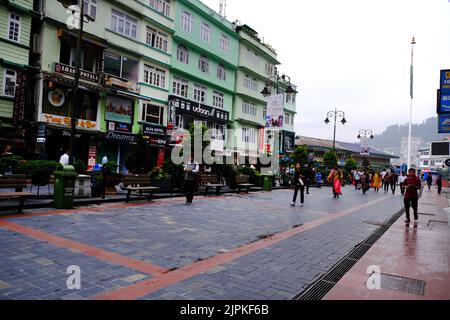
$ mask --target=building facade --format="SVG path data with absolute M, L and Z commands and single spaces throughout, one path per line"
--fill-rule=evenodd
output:
M 237 34 L 234 32 L 233 25 L 199 1 L 177 0 L 175 12 L 175 32 L 173 38 L 173 52 L 171 61 L 168 129 L 173 128 L 172 142 L 176 143 L 181 141 L 184 134 L 194 125 L 198 126 L 202 125 L 212 130 L 211 147 L 218 154 L 227 154 L 227 143 L 226 134 L 231 118 L 233 102 L 239 43 Z
M 155 148 L 155 160 L 164 147 L 165 126 L 167 119 L 168 86 L 172 47 L 172 37 L 174 30 L 174 13 L 173 2 L 166 0 L 158 0 L 147 2 L 136 0 L 126 2 L 102 0 L 85 1 L 85 14 L 89 16 L 91 21 L 85 22 L 81 50 L 81 71 L 77 120 L 77 130 L 74 154 L 80 159 L 93 165 L 106 154 L 110 160 L 116 161 L 122 171 L 126 171 L 125 159 L 131 145 L 136 139 L 136 134 L 142 133 Z M 71 110 L 76 102 L 75 96 L 71 95 L 74 83 L 77 29 L 73 28 L 73 13 L 55 1 L 41 1 L 41 8 L 44 19 L 37 33 L 40 41 L 41 53 L 38 65 L 41 69 L 41 76 L 36 87 L 37 122 L 45 129 L 46 142 L 45 148 L 50 159 L 57 159 L 68 144 L 70 134 Z
M 30 119 L 33 115 L 32 94 L 28 89 L 29 83 L 33 74 L 33 69 L 29 67 L 29 62 L 31 47 L 31 40 L 30 35 L 32 18 L 34 14 L 33 7 L 33 0 L 5 0 L 0 2 L 0 146 L 3 147 L 8 144 L 12 146 L 15 152 L 24 155 L 28 153 L 27 143 L 30 133 Z

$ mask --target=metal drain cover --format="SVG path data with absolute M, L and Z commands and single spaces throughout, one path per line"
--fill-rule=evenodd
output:
M 374 225 L 379 226 L 389 226 L 389 224 L 388 223 L 373 221 L 363 221 L 363 223 Z
M 382 273 L 381 276 L 381 288 L 383 289 L 402 292 L 416 295 L 423 296 L 425 292 L 426 282 L 421 280 L 415 279 L 396 276 Z

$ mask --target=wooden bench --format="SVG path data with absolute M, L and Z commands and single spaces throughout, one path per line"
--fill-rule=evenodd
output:
M 221 188 L 225 187 L 224 185 L 219 183 L 219 178 L 215 175 L 211 175 L 201 174 L 200 176 L 201 184 L 201 185 L 204 189 L 204 193 L 206 197 L 210 188 L 216 188 L 216 195 L 219 195 Z
M 26 175 L 0 175 L 0 188 L 5 189 L 15 189 L 15 192 L 0 192 L 0 200 L 8 200 L 12 198 L 19 198 L 19 205 L 17 209 L 17 213 L 22 213 L 24 204 L 27 197 L 28 198 L 34 194 L 30 192 L 23 192 L 22 190 L 27 187 L 27 179 Z
M 236 184 L 237 193 L 240 193 L 241 189 L 246 189 L 246 193 L 248 193 L 251 187 L 255 186 L 254 185 L 249 183 L 249 176 L 247 175 L 238 175 L 235 180 Z
M 126 202 L 128 203 L 130 200 L 131 192 L 139 192 L 139 194 L 145 193 L 149 193 L 148 200 L 151 201 L 154 192 L 160 189 L 159 187 L 155 187 L 151 185 L 150 175 L 129 175 L 123 177 L 121 189 L 127 191 Z

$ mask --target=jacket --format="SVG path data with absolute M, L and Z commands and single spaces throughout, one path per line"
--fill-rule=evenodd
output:
M 302 172 L 302 171 L 295 170 L 294 175 L 294 185 L 296 186 L 300 186 L 301 184 L 299 180 L 302 179 L 304 185 L 306 183 L 305 178 Z
M 419 178 L 415 175 L 408 175 L 403 185 L 404 185 L 405 191 L 405 199 L 418 199 L 418 190 L 420 190 L 421 186 L 421 182 Z

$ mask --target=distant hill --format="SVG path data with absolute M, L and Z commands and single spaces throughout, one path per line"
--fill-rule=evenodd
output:
M 386 130 L 381 134 L 375 136 L 371 143 L 375 148 L 383 150 L 384 149 L 398 149 L 401 144 L 401 137 L 408 137 L 408 124 L 397 124 L 387 127 Z M 441 140 L 449 135 L 443 134 L 437 134 L 437 117 L 432 117 L 427 119 L 421 124 L 412 124 L 412 137 L 420 137 L 423 141 L 427 142 L 435 140 Z

